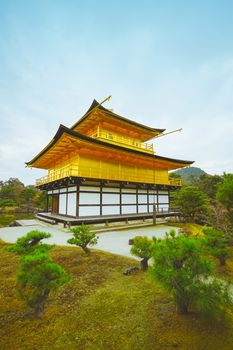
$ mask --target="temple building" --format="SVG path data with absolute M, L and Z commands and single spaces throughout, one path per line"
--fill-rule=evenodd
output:
M 152 213 L 154 203 L 158 212 L 169 210 L 169 191 L 181 186 L 180 179 L 169 178 L 168 171 L 188 166 L 194 162 L 190 161 L 175 159 L 160 156 L 155 154 L 153 144 L 146 142 L 164 133 L 165 129 L 158 129 L 147 126 L 117 115 L 94 100 L 91 106 L 81 119 L 70 128 L 60 125 L 54 137 L 44 149 L 30 161 L 25 164 L 29 167 L 44 169 L 48 171 L 47 175 L 37 180 L 35 185 L 40 189 L 47 190 L 47 196 L 52 198 L 51 213 L 72 218 L 112 216 L 116 218 L 127 215 L 136 217 Z

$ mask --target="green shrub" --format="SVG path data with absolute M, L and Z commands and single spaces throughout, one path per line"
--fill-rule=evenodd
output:
M 51 236 L 50 234 L 36 230 L 35 230 L 28 232 L 25 236 L 18 238 L 15 245 L 5 248 L 9 251 L 15 252 L 19 255 L 24 255 L 33 253 L 35 250 L 40 249 L 41 252 L 45 252 L 53 248 L 52 247 L 52 246 L 47 244 L 41 243 L 41 240 L 46 238 L 50 238 Z
M 133 244 L 130 251 L 132 255 L 133 255 L 142 259 L 140 262 L 141 264 L 141 269 L 145 271 L 146 270 L 148 269 L 148 261 L 152 256 L 154 241 L 145 236 L 137 236 L 133 238 Z
M 0 214 L 0 227 L 3 227 L 7 226 L 15 220 L 15 216 L 14 215 L 6 214 Z
M 228 241 L 223 231 L 217 230 L 213 228 L 209 227 L 203 228 L 203 230 L 205 235 L 208 248 L 209 251 L 211 255 L 212 255 L 218 259 L 221 265 L 225 265 L 226 263 L 227 258 L 231 257 L 230 251 L 228 245 Z
M 186 186 L 188 187 L 184 187 L 180 190 L 174 194 L 174 198 L 173 203 L 174 205 L 179 207 L 181 212 L 183 216 L 187 221 L 194 222 L 205 221 L 205 215 L 207 214 L 208 208 L 208 201 L 207 196 L 196 187 L 194 186 Z
M 191 307 L 195 307 L 200 311 L 207 312 L 211 311 L 214 316 L 218 315 L 233 305 L 232 296 L 232 292 L 229 284 L 222 280 L 217 280 L 214 276 L 214 268 L 212 262 L 205 257 L 206 243 L 204 238 L 200 237 L 192 237 L 182 234 L 176 236 L 174 232 L 166 233 L 166 238 L 157 243 L 154 247 L 153 258 L 153 264 L 151 268 L 152 277 L 159 281 L 164 288 L 171 294 L 175 302 L 178 313 L 187 313 Z
M 52 262 L 51 257 L 47 253 L 36 250 L 31 254 L 22 256 L 21 260 L 20 267 L 17 277 L 18 286 L 18 290 L 21 297 L 25 301 L 28 306 L 34 309 L 34 313 L 36 317 L 41 317 L 43 313 L 45 302 L 46 302 L 51 291 L 66 283 L 70 280 L 69 275 L 63 270 L 61 266 L 57 264 Z
M 5 247 L 6 250 L 13 252 L 21 256 L 19 270 L 17 276 L 17 281 L 19 294 L 29 307 L 33 308 L 36 317 L 41 317 L 43 313 L 45 302 L 46 302 L 51 291 L 57 288 L 61 285 L 69 281 L 69 276 L 62 268 L 59 264 L 53 263 L 51 258 L 48 254 L 48 251 L 53 248 L 53 246 L 42 243 L 42 239 L 48 238 L 52 235 L 35 230 L 27 233 L 24 237 L 18 238 L 15 245 L 9 247 Z
M 82 226 L 78 226 L 71 229 L 71 233 L 72 232 L 74 237 L 67 240 L 67 243 L 74 245 L 80 246 L 84 251 L 88 256 L 91 252 L 89 248 L 86 246 L 92 246 L 98 243 L 98 238 L 95 232 L 90 232 L 90 227 L 85 225 L 80 225 Z
M 17 204 L 14 200 L 10 199 L 1 199 L 0 202 L 0 208 L 11 207 L 17 206 Z

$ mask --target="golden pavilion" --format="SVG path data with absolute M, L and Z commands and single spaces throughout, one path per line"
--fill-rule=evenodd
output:
M 44 169 L 48 171 L 47 175 L 37 180 L 35 185 L 40 189 L 46 190 L 47 198 L 52 197 L 51 213 L 71 218 L 97 217 L 108 217 L 117 218 L 124 216 L 138 217 L 151 214 L 155 204 L 157 212 L 168 211 L 169 207 L 169 192 L 180 187 L 181 183 L 180 179 L 169 178 L 169 171 L 188 166 L 194 162 L 190 161 L 175 159 L 155 155 L 153 146 L 148 141 L 163 134 L 166 129 L 158 129 L 143 125 L 114 113 L 94 100 L 87 112 L 70 128 L 60 125 L 54 137 L 44 149 L 30 161 L 25 164 L 29 167 Z

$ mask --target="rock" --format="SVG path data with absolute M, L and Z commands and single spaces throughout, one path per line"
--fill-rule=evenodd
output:
M 122 273 L 125 275 L 130 275 L 138 271 L 140 269 L 136 266 L 133 266 L 127 269 Z

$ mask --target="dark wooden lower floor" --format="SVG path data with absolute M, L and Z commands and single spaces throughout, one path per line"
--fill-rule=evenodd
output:
M 62 223 L 66 226 L 72 226 L 86 224 L 106 223 L 115 222 L 126 222 L 136 220 L 144 220 L 152 218 L 156 218 L 175 217 L 180 215 L 179 209 L 171 209 L 170 210 L 158 212 L 155 216 L 153 213 L 127 214 L 117 215 L 88 216 L 76 217 L 70 217 L 49 212 L 42 212 L 37 214 L 37 218 L 46 222 L 55 224 L 58 223 Z

